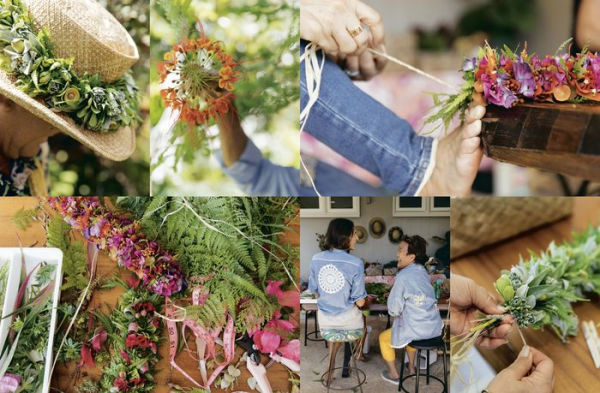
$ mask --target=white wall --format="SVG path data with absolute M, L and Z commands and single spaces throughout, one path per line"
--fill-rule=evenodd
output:
M 443 244 L 431 238 L 435 236 L 443 237 L 445 232 L 449 230 L 449 217 L 392 217 L 392 197 L 361 197 L 361 218 L 349 218 L 357 225 L 362 225 L 368 231 L 369 221 L 374 217 L 382 217 L 386 225 L 386 234 L 377 240 L 369 234 L 367 241 L 362 244 L 358 244 L 353 254 L 358 256 L 369 262 L 381 262 L 385 263 L 396 259 L 396 251 L 397 245 L 391 243 L 388 239 L 387 230 L 396 225 L 401 227 L 405 234 L 412 235 L 418 234 L 426 239 L 429 244 L 427 251 L 430 256 Z M 315 233 L 325 233 L 329 222 L 332 218 L 302 218 L 300 228 L 301 243 L 300 248 L 301 272 L 301 281 L 307 281 L 310 269 L 310 264 L 313 254 L 320 252 Z

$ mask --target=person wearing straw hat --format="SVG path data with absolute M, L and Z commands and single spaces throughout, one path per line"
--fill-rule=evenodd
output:
M 45 143 L 50 136 L 60 132 L 65 133 L 105 158 L 117 161 L 126 160 L 135 150 L 135 127 L 138 122 L 138 89 L 128 72 L 139 58 L 137 47 L 123 26 L 105 9 L 93 0 L 0 0 L 0 125 L 0 195 L 43 195 L 47 193 L 44 175 Z
M 485 113 L 485 107 L 475 106 L 468 111 L 464 124 L 441 140 L 417 135 L 409 124 L 353 84 L 351 79 L 368 79 L 380 71 L 385 64 L 380 54 L 385 54 L 383 28 L 379 14 L 358 0 L 332 0 L 325 2 L 310 0 L 301 0 L 301 7 L 301 129 L 345 158 L 379 178 L 383 189 L 403 195 L 444 195 L 461 196 L 469 194 L 483 155 L 480 141 L 481 119 Z M 317 193 L 319 185 L 313 184 Z M 337 65 L 341 60 L 343 67 Z

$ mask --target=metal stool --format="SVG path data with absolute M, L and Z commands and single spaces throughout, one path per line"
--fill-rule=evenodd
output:
M 362 351 L 362 348 L 358 348 L 361 340 L 356 340 L 348 343 L 353 347 L 350 363 L 346 368 L 345 366 L 339 367 L 335 367 L 335 361 L 336 355 L 341 345 L 345 341 L 331 341 L 329 347 L 328 369 L 321 376 L 321 382 L 327 389 L 327 393 L 331 390 L 342 391 L 356 391 L 357 388 L 363 393 L 362 385 L 366 382 L 366 373 L 356 366 L 356 357 L 357 351 Z M 356 376 L 356 384 L 351 386 L 332 386 L 332 375 L 334 371 L 344 369 L 348 374 L 349 377 L 353 372 Z
M 400 379 L 398 389 L 399 392 L 409 392 L 402 386 L 405 380 L 416 376 L 415 383 L 415 393 L 418 393 L 420 380 L 420 359 L 421 351 L 426 350 L 427 354 L 426 383 L 428 386 L 430 378 L 435 380 L 441 383 L 443 387 L 443 393 L 448 392 L 447 377 L 447 356 L 446 346 L 442 335 L 434 338 L 423 340 L 416 340 L 409 343 L 408 345 L 416 349 L 417 349 L 416 359 L 417 357 L 416 374 L 404 375 L 404 362 L 406 347 L 402 348 L 401 354 L 402 364 L 400 374 Z M 430 375 L 429 368 L 429 351 L 441 349 L 443 350 L 443 364 L 444 370 L 443 381 L 438 377 Z
M 305 323 L 304 336 L 305 334 L 304 341 L 304 346 L 307 346 L 307 341 L 324 341 L 327 349 L 328 347 L 327 341 L 320 337 L 320 332 L 318 324 L 317 315 L 317 310 L 305 310 Z M 308 332 L 308 319 L 312 316 L 314 319 L 315 327 L 315 331 Z M 314 338 L 310 337 L 314 335 Z

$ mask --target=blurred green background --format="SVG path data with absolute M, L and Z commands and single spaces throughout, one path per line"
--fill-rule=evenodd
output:
M 134 76 L 140 89 L 140 108 L 143 121 L 137 132 L 137 144 L 136 151 L 130 159 L 122 162 L 114 162 L 100 157 L 68 136 L 61 134 L 51 138 L 49 142 L 52 153 L 49 165 L 50 195 L 148 195 L 149 189 L 149 117 L 148 104 L 150 39 L 149 34 L 149 0 L 99 0 L 127 29 L 134 39 L 139 49 L 140 59 L 133 69 Z
M 246 133 L 269 159 L 280 165 L 299 167 L 298 115 L 299 111 L 299 0 L 152 0 L 150 12 L 152 22 L 150 29 L 151 54 L 150 67 L 150 106 L 152 127 L 158 122 L 165 108 L 159 93 L 160 78 L 157 72 L 157 65 L 174 44 L 184 37 L 197 37 L 201 35 L 195 25 L 198 20 L 201 24 L 207 37 L 223 42 L 226 49 L 240 64 L 241 79 L 234 85 L 235 103 L 242 119 L 242 124 Z M 216 127 L 197 128 L 192 133 L 185 127 L 178 127 L 169 135 L 159 136 L 156 131 L 151 137 L 152 165 L 152 195 L 241 195 L 234 182 L 223 174 L 211 151 L 218 149 Z

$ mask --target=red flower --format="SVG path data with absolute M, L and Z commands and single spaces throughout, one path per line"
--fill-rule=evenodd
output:
M 123 377 L 119 377 L 114 381 L 113 385 L 119 389 L 119 391 L 127 391 L 129 390 L 129 386 L 125 378 Z
M 92 347 L 96 352 L 100 351 L 101 350 L 104 343 L 106 342 L 107 338 L 107 331 L 104 329 L 99 329 L 101 328 L 97 329 L 96 330 L 95 334 L 91 341 Z
M 142 335 L 138 335 L 134 333 L 132 333 L 126 337 L 126 345 L 129 349 L 138 348 L 151 348 L 156 346 L 153 342 L 146 337 Z
M 95 367 L 95 364 L 92 353 L 92 350 L 89 343 L 85 343 L 82 345 L 81 352 L 81 357 L 80 361 L 78 365 L 80 367 Z
M 130 288 L 135 289 L 139 287 L 140 282 L 139 278 L 133 275 L 131 275 L 126 281 L 126 283 Z
M 131 383 L 135 386 L 142 385 L 147 381 L 142 377 L 141 376 L 136 378 L 131 379 Z
M 126 351 L 122 349 L 120 352 L 121 356 L 125 359 L 127 365 L 129 365 L 131 363 L 131 359 L 129 355 Z

